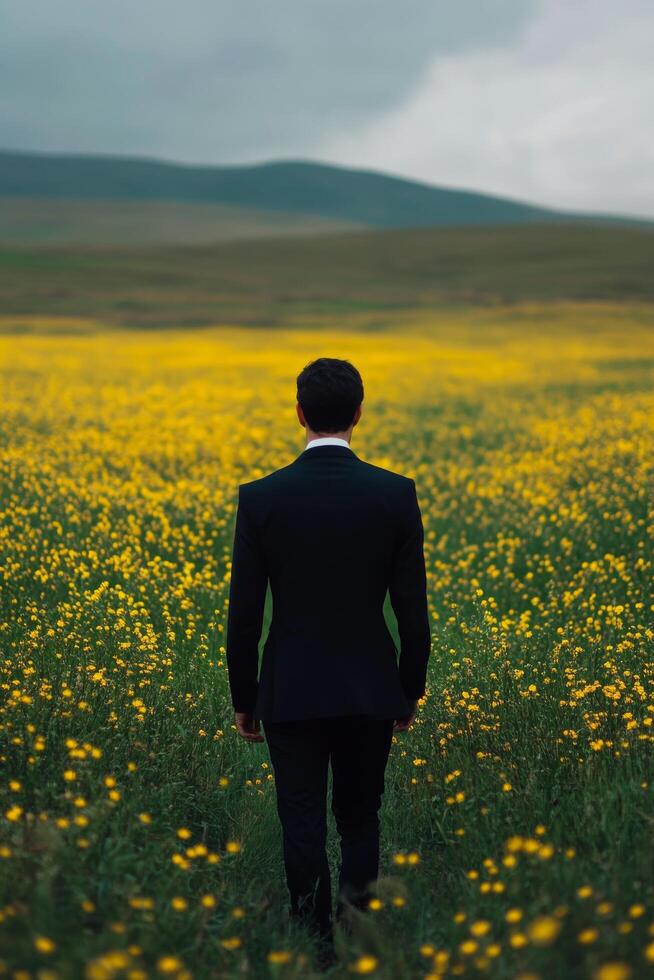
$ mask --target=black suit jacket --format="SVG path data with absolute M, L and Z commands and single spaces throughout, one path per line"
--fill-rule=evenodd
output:
M 424 533 L 414 480 L 361 460 L 351 449 L 337 444 L 306 448 L 292 463 L 260 479 L 240 484 L 234 538 L 226 642 L 227 661 L 233 708 L 263 720 L 278 721 L 350 714 L 400 718 L 409 714 L 408 700 L 423 696 L 431 640 L 423 546 Z M 273 611 L 258 677 L 258 652 L 268 580 L 272 591 Z M 382 613 L 387 590 L 397 619 L 401 650 L 397 650 Z

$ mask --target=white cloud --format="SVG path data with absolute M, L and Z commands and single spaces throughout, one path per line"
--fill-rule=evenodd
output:
M 654 216 L 654 147 L 651 134 L 654 109 L 654 73 L 651 66 L 654 37 L 654 6 L 647 0 L 547 0 L 520 35 L 504 47 L 437 56 L 412 95 L 400 106 L 364 127 L 326 140 L 315 149 L 315 158 L 398 173 L 431 183 L 488 191 L 562 208 Z

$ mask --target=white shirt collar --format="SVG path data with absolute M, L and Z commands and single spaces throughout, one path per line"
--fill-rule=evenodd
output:
M 304 450 L 314 447 L 324 445 L 338 445 L 350 448 L 349 444 L 346 440 L 336 437 L 320 437 L 312 439 L 306 446 Z

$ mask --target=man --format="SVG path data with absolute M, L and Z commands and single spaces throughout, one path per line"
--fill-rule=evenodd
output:
M 326 850 L 326 796 L 329 764 L 332 768 L 332 807 L 342 847 L 336 920 L 345 926 L 349 907 L 366 908 L 379 871 L 379 810 L 384 789 L 384 773 L 394 732 L 406 731 L 415 719 L 417 701 L 424 694 L 430 642 L 422 521 L 414 480 L 361 460 L 349 446 L 354 426 L 360 422 L 364 392 L 360 374 L 349 361 L 321 357 L 306 366 L 297 378 L 297 416 L 307 435 L 306 448 L 292 463 L 262 478 L 240 485 L 232 562 L 226 646 L 230 688 L 238 732 L 246 741 L 264 741 L 259 729 L 262 722 L 274 772 L 278 814 L 282 825 L 284 862 L 293 915 L 311 926 L 321 939 L 326 963 L 333 957 L 332 898 Z M 273 596 L 273 612 L 258 677 L 258 651 L 268 581 Z M 387 591 L 397 618 L 401 649 L 397 651 L 382 613 Z

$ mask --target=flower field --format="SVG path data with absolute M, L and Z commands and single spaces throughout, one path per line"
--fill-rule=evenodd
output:
M 423 516 L 433 638 L 428 688 L 413 729 L 393 738 L 382 813 L 382 871 L 376 900 L 350 939 L 340 938 L 341 963 L 334 976 L 635 980 L 654 975 L 654 317 L 651 307 L 580 302 L 399 315 L 395 327 L 361 331 L 355 313 L 341 319 L 338 331 L 223 327 L 166 331 L 109 329 L 84 321 L 13 319 L 0 342 L 0 974 L 16 979 L 311 977 L 312 945 L 288 924 L 273 780 L 265 746 L 242 743 L 232 725 L 223 646 L 237 484 L 289 463 L 305 445 L 294 411 L 295 376 L 308 361 L 322 355 L 350 358 L 363 374 L 367 397 L 351 446 L 361 458 L 415 477 Z

